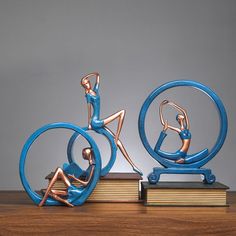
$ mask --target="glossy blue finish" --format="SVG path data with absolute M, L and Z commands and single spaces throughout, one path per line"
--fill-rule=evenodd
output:
M 159 180 L 161 174 L 199 174 L 203 175 L 203 182 L 209 184 L 211 184 L 215 182 L 215 175 L 213 175 L 210 169 L 198 168 L 153 168 L 153 172 L 151 172 L 148 176 L 149 183 L 154 184 L 156 184 Z
M 117 151 L 117 147 L 115 143 L 114 138 L 105 128 L 101 128 L 97 129 L 93 129 L 93 131 L 98 133 L 106 137 L 106 138 L 109 142 L 111 151 L 111 155 L 109 160 L 107 164 L 101 169 L 101 176 L 104 176 L 108 174 L 115 162 L 116 158 Z M 75 132 L 71 137 L 68 143 L 67 150 L 67 155 L 69 163 L 73 163 L 74 162 L 73 149 L 76 139 L 81 135 L 79 133 Z M 78 172 L 82 172 L 83 171 L 78 165 Z M 88 131 L 88 128 L 84 126 L 83 130 Z
M 208 149 L 204 149 L 201 151 L 194 154 L 188 155 L 187 154 L 187 153 L 180 150 L 177 151 L 173 153 L 171 153 L 160 150 L 162 144 L 167 135 L 166 132 L 162 131 L 161 131 L 160 135 L 156 144 L 154 150 L 157 154 L 163 158 L 170 160 L 177 160 L 180 158 L 184 158 L 184 160 L 185 164 L 194 163 L 197 161 L 199 161 L 206 157 L 208 154 Z
M 97 82 L 92 90 L 97 94 L 95 95 L 94 95 L 87 93 L 85 96 L 87 103 L 92 105 L 93 109 L 93 113 L 91 117 L 91 129 L 95 132 L 101 134 L 106 137 L 106 138 L 109 142 L 111 150 L 111 155 L 109 160 L 106 166 L 103 167 L 101 171 L 101 176 L 104 176 L 108 174 L 114 164 L 116 157 L 117 151 L 117 147 L 115 143 L 114 138 L 109 131 L 106 130 L 104 126 L 104 121 L 100 119 L 100 102 L 99 85 Z M 76 140 L 80 135 L 80 134 L 75 132 L 71 137 L 68 144 L 67 149 L 67 154 L 68 160 L 70 163 L 74 162 L 73 151 L 73 147 Z M 88 127 L 84 127 L 83 130 L 88 131 Z M 79 167 L 78 167 L 78 171 L 84 171 Z
M 33 200 L 35 204 L 39 204 L 43 197 L 37 193 L 33 190 L 31 188 L 25 174 L 25 163 L 27 156 L 29 150 L 31 146 L 38 137 L 45 132 L 52 129 L 59 129 L 59 128 L 72 130 L 81 135 L 87 140 L 94 152 L 95 168 L 94 173 L 90 182 L 86 187 L 77 188 L 75 192 L 77 192 L 73 196 L 69 195 L 68 201 L 75 205 L 79 205 L 83 204 L 92 192 L 95 187 L 100 176 L 101 164 L 101 159 L 99 150 L 94 140 L 80 127 L 73 124 L 67 123 L 53 123 L 44 126 L 34 132 L 27 140 L 22 150 L 20 160 L 19 166 L 20 176 L 23 186 L 28 195 Z M 45 205 L 61 205 L 63 204 L 49 197 L 45 203 Z
M 211 89 L 204 85 L 200 83 L 195 81 L 185 80 L 177 80 L 166 83 L 157 88 L 148 96 L 143 105 L 140 112 L 138 126 L 139 124 L 139 134 L 142 142 L 144 146 L 150 155 L 163 166 L 167 169 L 158 170 L 158 173 L 165 173 L 168 169 L 168 173 L 172 173 L 183 174 L 189 170 L 191 170 L 191 173 L 199 173 L 199 168 L 206 164 L 208 162 L 218 153 L 222 146 L 225 140 L 227 132 L 227 115 L 223 104 L 218 96 Z M 183 164 L 176 163 L 172 161 L 162 157 L 158 151 L 162 142 L 165 137 L 163 133 L 154 148 L 148 142 L 145 130 L 145 121 L 147 112 L 151 104 L 160 94 L 169 89 L 176 87 L 184 87 L 182 86 L 192 87 L 203 92 L 208 95 L 215 105 L 218 111 L 220 123 L 220 127 L 218 137 L 215 144 L 211 150 L 209 151 L 205 149 L 195 155 L 187 156 L 190 161 Z M 204 182 L 213 182 L 209 179 L 208 170 L 207 173 L 205 171 L 206 181 Z M 152 174 L 156 175 L 154 170 Z

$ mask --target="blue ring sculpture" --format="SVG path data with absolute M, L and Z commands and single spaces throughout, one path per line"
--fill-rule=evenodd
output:
M 74 205 L 82 205 L 86 200 L 95 188 L 100 176 L 101 164 L 101 159 L 99 150 L 95 142 L 90 135 L 87 134 L 83 129 L 78 126 L 68 123 L 51 123 L 53 124 L 48 124 L 40 128 L 33 133 L 27 140 L 22 150 L 20 158 L 19 168 L 21 181 L 25 190 L 29 196 L 35 204 L 39 204 L 43 197 L 33 190 L 31 188 L 27 179 L 25 175 L 25 163 L 27 156 L 29 150 L 31 146 L 38 137 L 45 132 L 52 129 L 56 129 L 60 128 L 72 130 L 81 135 L 86 139 L 93 149 L 95 162 L 95 168 L 93 176 L 90 183 L 86 187 L 81 190 L 81 194 L 76 198 L 75 198 L 70 202 Z M 63 205 L 63 204 L 51 198 L 48 198 L 45 203 L 45 205 Z
M 212 174 L 210 169 L 201 169 L 201 167 L 211 160 L 220 150 L 224 142 L 226 137 L 228 124 L 226 111 L 222 102 L 216 93 L 206 86 L 200 83 L 195 81 L 185 80 L 177 80 L 166 83 L 161 86 L 157 88 L 148 96 L 143 105 L 140 111 L 138 124 L 140 137 L 143 144 L 148 153 L 165 168 L 154 168 L 152 173 L 148 177 L 149 183 L 154 184 L 159 181 L 160 174 L 166 173 L 173 174 L 202 174 L 204 177 L 204 183 L 211 183 L 215 182 L 215 176 Z M 183 164 L 175 163 L 165 159 L 161 158 L 154 150 L 148 142 L 145 130 L 145 120 L 147 112 L 149 107 L 156 97 L 157 97 L 162 93 L 167 90 L 176 87 L 184 87 L 182 86 L 192 87 L 203 92 L 208 95 L 215 104 L 218 111 L 220 122 L 220 129 L 218 137 L 215 144 L 206 157 L 196 162 L 188 164 Z
M 114 141 L 114 137 L 105 129 L 104 128 L 100 128 L 98 129 L 93 129 L 91 130 L 95 132 L 101 134 L 106 137 L 106 138 L 109 142 L 111 149 L 111 155 L 107 165 L 102 168 L 101 171 L 100 175 L 103 176 L 107 175 L 113 166 L 115 162 L 116 159 L 117 147 Z M 67 155 L 69 163 L 71 163 L 75 162 L 75 160 L 73 154 L 73 150 L 74 144 L 76 140 L 80 135 L 80 133 L 75 132 L 71 137 L 68 143 L 67 150 Z M 88 127 L 85 127 L 81 129 L 85 130 L 83 131 L 88 131 Z M 77 165 L 80 172 L 85 171 Z

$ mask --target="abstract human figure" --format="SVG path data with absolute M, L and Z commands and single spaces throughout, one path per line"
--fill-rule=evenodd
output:
M 162 157 L 171 160 L 175 161 L 175 162 L 180 164 L 189 163 L 193 163 L 200 160 L 204 158 L 208 155 L 208 149 L 205 149 L 199 152 L 192 155 L 187 155 L 187 153 L 189 149 L 191 141 L 191 134 L 189 130 L 190 128 L 189 119 L 186 110 L 180 106 L 173 102 L 172 102 L 165 100 L 160 104 L 159 111 L 160 119 L 161 123 L 163 126 L 163 130 L 160 134 L 159 138 L 154 149 L 156 153 L 157 153 Z M 168 128 L 178 133 L 182 142 L 182 144 L 181 148 L 174 153 L 171 153 L 160 150 L 162 143 L 167 135 L 166 131 L 167 131 Z M 163 114 L 163 106 L 167 104 L 175 108 L 179 113 L 176 117 L 177 122 L 179 123 L 179 127 L 176 127 L 169 125 L 167 120 L 164 121 Z
M 99 74 L 95 72 L 96 73 L 92 73 L 85 76 L 81 79 L 81 85 L 84 87 L 85 91 L 85 96 L 87 101 L 88 109 L 88 129 L 98 131 L 99 133 L 99 129 L 103 128 L 107 130 L 114 138 L 114 140 L 117 146 L 120 150 L 123 155 L 132 167 L 134 171 L 142 175 L 142 172 L 138 169 L 129 156 L 124 146 L 120 140 L 119 138 L 121 130 L 123 125 L 125 114 L 125 110 L 123 110 L 119 111 L 104 119 L 100 119 L 100 97 L 99 92 L 100 78 Z M 114 120 L 118 120 L 118 123 L 116 133 L 114 133 L 106 126 Z M 94 86 L 93 89 L 90 81 L 91 77 L 95 77 L 96 81 Z
M 92 177 L 93 177 L 95 165 L 93 156 L 93 152 L 91 148 L 85 148 L 82 150 L 82 154 L 83 158 L 89 162 L 90 171 L 89 172 L 89 176 L 84 180 L 77 178 L 73 175 L 69 174 L 66 174 L 61 168 L 57 168 L 46 190 L 44 196 L 39 204 L 39 206 L 43 206 L 43 205 L 49 196 L 60 202 L 61 202 L 69 206 L 73 207 L 72 201 L 80 195 L 82 194 L 83 188 L 87 186 L 90 182 Z M 55 183 L 58 179 L 62 180 L 66 186 L 68 188 L 65 190 L 57 190 L 53 189 L 53 187 Z M 76 187 L 75 185 L 71 184 L 71 181 L 75 181 L 82 185 L 80 186 L 82 187 Z

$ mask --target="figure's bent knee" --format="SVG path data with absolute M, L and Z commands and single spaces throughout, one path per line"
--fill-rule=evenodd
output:
M 121 110 L 120 113 L 121 118 L 124 118 L 126 113 L 126 111 L 125 110 Z
M 117 144 L 119 147 L 123 145 L 122 144 L 120 140 L 119 141 L 118 139 Z
M 59 167 L 58 167 L 55 172 L 56 173 L 63 173 L 63 170 Z

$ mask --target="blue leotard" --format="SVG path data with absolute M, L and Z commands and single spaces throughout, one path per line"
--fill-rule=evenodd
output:
M 191 139 L 191 134 L 189 130 L 187 129 L 182 130 L 179 134 L 179 135 L 181 139 L 181 140 L 190 139 Z
M 160 150 L 160 148 L 163 142 L 167 135 L 166 132 L 163 131 L 161 132 L 155 147 L 154 150 L 161 156 L 167 159 L 174 160 L 178 160 L 180 158 L 185 158 L 187 154 L 188 153 L 179 150 L 173 153 L 171 153 Z M 188 139 L 189 139 L 191 138 L 191 134 L 188 129 L 184 130 L 179 133 L 181 140 Z
M 67 188 L 68 192 L 68 196 L 69 202 L 72 202 L 73 201 L 80 196 L 81 196 L 82 192 L 83 192 L 83 188 L 81 187 L 76 187 L 76 186 L 72 184 Z
M 97 83 L 94 87 L 93 91 L 97 94 L 95 95 L 93 95 L 88 93 L 85 95 L 87 102 L 88 103 L 92 105 L 93 109 L 93 113 L 91 119 L 91 125 L 93 129 L 98 129 L 104 126 L 104 121 L 102 120 L 100 120 L 100 97 L 98 89 L 98 85 Z
M 77 187 L 74 185 L 72 184 L 67 188 L 68 192 L 68 201 L 71 202 L 72 202 L 82 194 L 84 190 L 84 187 L 83 186 Z M 86 171 L 85 173 L 89 174 L 91 171 L 91 166 L 89 166 Z

